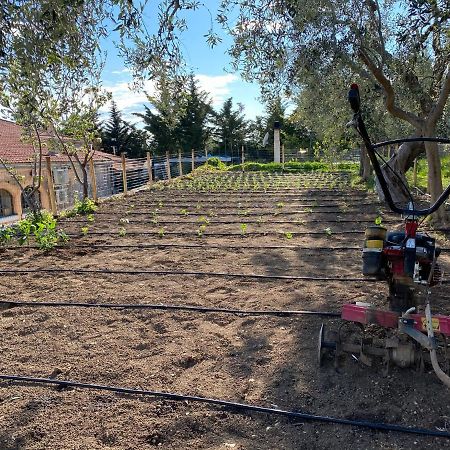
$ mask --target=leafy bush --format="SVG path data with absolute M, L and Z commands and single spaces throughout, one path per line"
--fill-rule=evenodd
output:
M 56 230 L 57 220 L 48 211 L 41 211 L 36 214 L 28 214 L 26 218 L 11 226 L 0 229 L 0 244 L 4 245 L 16 239 L 20 246 L 27 243 L 33 238 L 41 250 L 48 250 L 54 248 L 58 242 L 66 242 L 68 238 L 64 231 L 60 231 Z
M 284 163 L 284 168 L 282 163 L 276 163 L 272 162 L 268 163 L 263 163 L 249 162 L 242 164 L 233 165 L 228 167 L 228 171 L 240 171 L 244 169 L 244 171 L 282 172 L 282 171 L 290 173 L 315 171 L 324 172 L 328 172 L 337 170 L 340 171 L 357 171 L 359 167 L 359 163 L 347 162 L 342 162 L 334 164 L 318 161 L 313 161 L 299 162 L 292 161 Z
M 73 209 L 75 210 L 77 215 L 78 214 L 85 215 L 94 213 L 97 209 L 98 208 L 94 201 L 88 198 L 84 198 L 83 200 L 79 200 L 77 197 L 75 200 L 74 207 Z

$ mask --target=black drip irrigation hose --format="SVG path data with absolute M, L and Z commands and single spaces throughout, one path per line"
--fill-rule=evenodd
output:
M 147 250 L 145 249 L 186 248 L 203 249 L 207 250 L 211 249 L 226 250 L 244 250 L 249 251 L 253 250 L 257 251 L 262 250 L 274 250 L 278 249 L 283 250 L 303 250 L 324 252 L 331 251 L 341 252 L 352 251 L 362 251 L 362 246 L 332 247 L 308 247 L 289 245 L 247 246 L 211 244 L 172 244 L 168 243 L 148 244 L 112 244 L 78 243 L 76 244 L 62 244 L 54 246 L 57 249 L 66 249 L 70 250 L 79 248 L 119 249 L 136 249 Z M 39 245 L 27 245 L 25 246 L 1 246 L 0 250 L 18 250 L 22 251 L 39 249 Z M 445 253 L 450 251 L 450 248 L 441 248 L 441 252 Z
M 381 431 L 388 431 L 418 435 L 435 437 L 450 438 L 450 433 L 442 431 L 397 425 L 394 424 L 348 419 L 327 416 L 323 416 L 300 412 L 240 403 L 219 399 L 165 392 L 129 388 L 85 383 L 73 381 L 13 375 L 0 374 L 0 380 L 28 383 L 52 385 L 67 388 L 73 388 L 112 392 L 120 394 L 147 396 L 166 399 L 173 401 L 192 402 L 218 406 L 237 411 L 251 413 L 251 412 L 281 416 L 293 420 L 299 420 L 320 422 L 366 428 Z
M 48 302 L 16 301 L 0 300 L 0 309 L 4 308 L 27 307 L 64 307 L 87 308 L 120 309 L 131 309 L 135 310 L 139 309 L 188 312 L 197 313 L 217 313 L 252 316 L 268 316 L 283 317 L 303 315 L 313 315 L 325 317 L 340 317 L 341 313 L 337 312 L 302 310 L 246 310 L 223 308 L 205 307 L 190 305 L 143 304 L 118 304 L 70 302 Z
M 112 244 L 79 243 L 75 244 L 66 244 L 56 245 L 55 248 L 63 249 L 84 248 L 105 248 L 107 249 L 122 248 L 126 249 L 131 248 L 135 249 L 170 248 L 188 248 L 203 249 L 207 250 L 212 249 L 221 249 L 225 250 L 229 249 L 234 250 L 272 250 L 276 249 L 295 250 L 322 251 L 362 251 L 362 246 L 331 247 L 309 247 L 282 245 L 254 246 L 246 246 L 211 244 L 170 244 L 166 243 L 150 244 Z M 28 245 L 26 246 L 6 246 L 0 247 L 0 249 L 11 250 L 19 249 L 22 251 L 29 249 L 36 249 L 41 248 L 37 245 Z M 448 251 L 449 249 L 441 248 L 441 251 Z
M 257 236 L 285 236 L 284 232 L 278 232 L 272 231 L 260 232 L 252 231 L 247 233 L 214 232 L 212 233 L 204 232 L 202 237 L 214 237 L 219 236 L 240 237 L 245 238 Z M 291 236 L 320 235 L 325 237 L 335 235 L 364 234 L 364 230 L 348 230 L 344 231 L 332 231 L 329 236 L 325 231 L 319 231 L 291 232 Z M 160 236 L 159 231 L 127 231 L 124 237 L 129 236 Z M 197 232 L 178 232 L 164 231 L 164 236 L 192 236 L 199 237 Z M 89 231 L 87 235 L 102 236 L 113 236 L 117 237 L 119 236 L 118 232 L 106 231 Z M 67 233 L 69 238 L 85 237 L 86 235 L 82 233 Z
M 76 269 L 60 268 L 49 268 L 45 269 L 0 269 L 0 275 L 31 274 L 41 274 L 45 273 L 56 274 L 60 273 L 83 274 L 128 275 L 162 275 L 212 277 L 265 279 L 284 280 L 319 281 L 359 282 L 375 282 L 380 281 L 374 278 L 363 278 L 351 277 L 347 278 L 339 277 L 333 277 L 317 276 L 319 277 L 307 276 L 277 275 L 251 274 L 216 272 L 191 271 L 149 270 L 126 270 L 104 269 L 86 269 L 80 268 Z M 446 283 L 445 279 L 442 283 Z

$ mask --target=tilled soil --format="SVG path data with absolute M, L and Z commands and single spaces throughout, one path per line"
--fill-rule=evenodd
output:
M 96 273 L 56 272 L 5 273 L 0 276 L 1 300 L 16 300 L 130 304 L 141 303 L 200 306 L 254 310 L 311 310 L 339 312 L 342 303 L 359 300 L 385 306 L 385 284 L 344 279 L 362 279 L 360 250 L 365 226 L 381 213 L 382 206 L 369 194 L 349 188 L 346 178 L 321 176 L 247 177 L 239 174 L 222 182 L 218 175 L 169 184 L 158 183 L 154 188 L 103 203 L 93 221 L 78 217 L 64 220 L 60 226 L 73 236 L 67 245 L 44 254 L 31 247 L 2 250 L 0 269 L 87 269 Z M 330 329 L 336 329 L 340 320 L 314 316 L 276 317 L 170 311 L 16 307 L 0 312 L 1 373 L 45 377 L 202 396 L 322 415 L 450 431 L 450 394 L 428 367 L 423 374 L 407 369 L 393 368 L 386 377 L 377 363 L 370 370 L 349 356 L 337 372 L 331 360 L 319 368 L 317 360 L 317 340 L 322 321 Z M 256 413 L 246 414 L 207 405 L 93 391 L 0 382 L 0 449 L 193 449 L 327 449 L 352 446 L 359 449 L 450 448 L 449 440 L 316 422 L 296 421 Z M 276 276 L 337 277 L 343 280 L 269 279 L 215 276 L 219 273 Z M 449 313 L 448 285 L 441 285 L 433 296 L 434 312 Z M 98 270 L 163 271 L 172 273 L 99 274 Z M 391 227 L 401 225 L 400 219 L 383 211 L 384 220 Z M 450 267 L 449 252 L 443 252 L 439 260 L 446 273 Z M 246 183 L 252 178 L 261 184 L 252 191 Z M 172 272 L 208 272 L 203 277 Z M 441 235 L 440 246 L 450 246 Z M 245 190 L 236 192 L 235 185 Z

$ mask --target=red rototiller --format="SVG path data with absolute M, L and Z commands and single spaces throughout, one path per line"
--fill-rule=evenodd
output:
M 349 354 L 365 365 L 370 366 L 376 361 L 382 362 L 384 372 L 388 373 L 391 364 L 404 368 L 411 367 L 421 370 L 430 362 L 438 378 L 450 388 L 450 316 L 431 314 L 431 288 L 439 284 L 442 276 L 437 260 L 441 249 L 436 246 L 435 239 L 418 230 L 420 224 L 419 220 L 431 214 L 444 204 L 450 193 L 449 185 L 435 203 L 426 209 L 416 209 L 412 195 L 408 191 L 410 199 L 406 207 L 401 207 L 393 201 L 389 188 L 380 166 L 377 149 L 389 145 L 417 141 L 426 141 L 450 143 L 449 139 L 423 137 L 402 139 L 372 144 L 363 121 L 360 109 L 360 99 L 358 85 L 352 84 L 348 98 L 355 115 L 349 125 L 354 126 L 363 139 L 375 173 L 385 198 L 391 210 L 402 215 L 405 223 L 404 231 L 389 231 L 379 224 L 366 229 L 363 253 L 363 274 L 385 280 L 389 287 L 389 310 L 379 309 L 368 303 L 343 304 L 341 317 L 343 321 L 337 331 L 325 330 L 323 324 L 320 331 L 318 349 L 320 365 L 325 354 L 334 354 L 336 369 L 345 355 Z

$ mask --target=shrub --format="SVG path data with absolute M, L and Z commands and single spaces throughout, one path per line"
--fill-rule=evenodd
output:
M 47 250 L 54 248 L 59 241 L 66 242 L 68 238 L 64 231 L 60 231 L 56 230 L 57 221 L 51 213 L 43 210 L 36 214 L 31 213 L 27 215 L 25 219 L 21 220 L 16 224 L 0 229 L 0 243 L 5 244 L 15 239 L 21 245 L 28 243 L 32 237 L 40 249 Z

